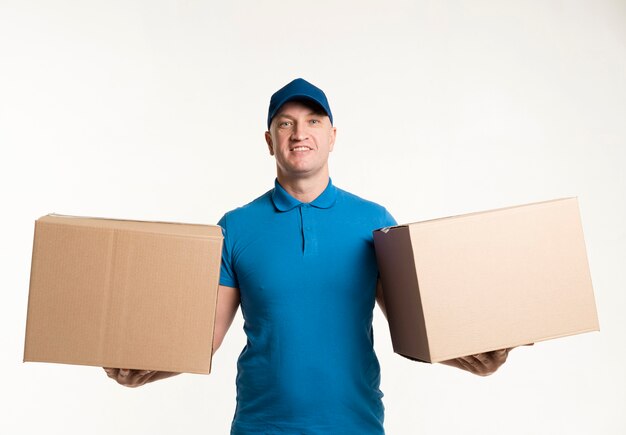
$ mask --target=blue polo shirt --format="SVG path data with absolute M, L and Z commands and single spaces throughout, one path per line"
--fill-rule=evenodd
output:
M 302 203 L 290 195 L 276 182 L 274 188 L 247 205 L 227 213 L 220 221 L 225 235 L 220 285 L 239 288 L 247 342 L 238 359 L 237 402 L 231 435 L 270 434 L 383 434 L 384 409 L 381 398 L 379 364 L 373 348 L 372 322 L 378 273 L 373 245 L 372 230 L 395 224 L 394 218 L 383 207 L 337 188 L 330 181 L 323 193 L 311 203 Z

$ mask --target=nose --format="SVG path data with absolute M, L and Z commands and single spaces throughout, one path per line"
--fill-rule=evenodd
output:
M 308 138 L 308 131 L 306 127 L 306 124 L 301 122 L 297 122 L 296 124 L 295 122 L 292 132 L 291 139 L 295 141 L 300 141 L 304 140 Z

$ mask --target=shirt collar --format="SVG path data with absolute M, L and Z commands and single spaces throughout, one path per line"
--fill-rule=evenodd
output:
M 299 206 L 303 203 L 292 196 L 280 185 L 277 179 L 275 181 L 275 188 L 273 189 L 271 197 L 274 204 L 277 209 L 282 212 L 287 211 Z M 328 184 L 322 193 L 314 200 L 309 204 L 312 206 L 317 208 L 326 209 L 331 207 L 335 204 L 337 193 L 337 188 L 332 184 L 332 180 L 330 178 Z

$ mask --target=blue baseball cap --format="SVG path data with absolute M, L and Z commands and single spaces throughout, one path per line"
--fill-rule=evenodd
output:
M 267 125 L 269 131 L 271 122 L 273 118 L 284 104 L 290 101 L 311 101 L 318 104 L 323 109 L 330 119 L 331 125 L 333 122 L 333 118 L 327 98 L 323 91 L 312 84 L 301 78 L 297 78 L 286 85 L 274 93 L 271 98 L 268 112 Z

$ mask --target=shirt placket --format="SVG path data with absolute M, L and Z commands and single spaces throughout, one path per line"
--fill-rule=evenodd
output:
M 317 255 L 318 249 L 314 217 L 313 218 L 314 209 L 308 204 L 301 204 L 299 208 L 301 221 L 302 241 L 302 252 L 304 257 L 315 255 Z

